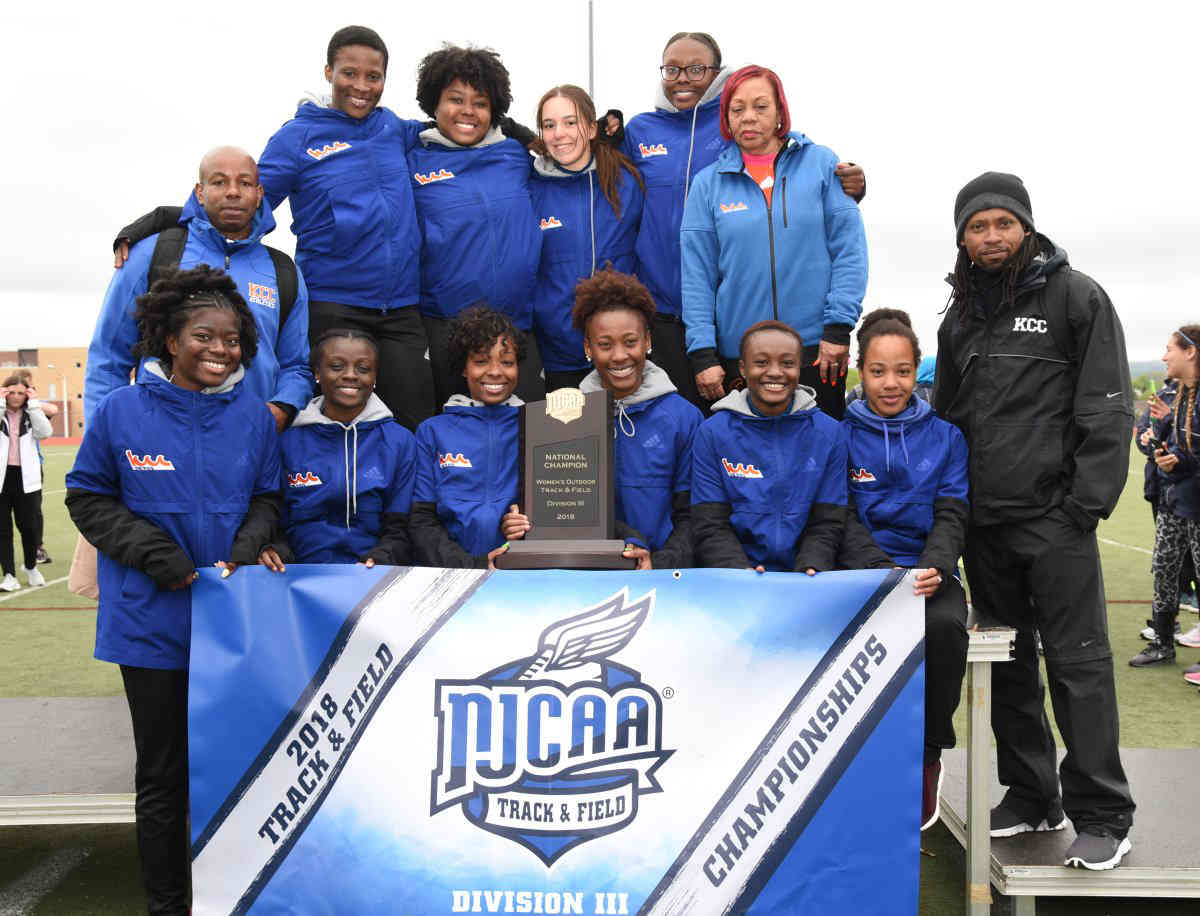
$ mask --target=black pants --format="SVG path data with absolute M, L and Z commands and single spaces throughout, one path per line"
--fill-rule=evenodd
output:
M 577 370 L 544 370 L 546 393 L 566 387 L 577 388 L 584 378 L 593 370 L 589 368 Z
M 959 703 L 967 663 L 968 635 L 966 628 L 967 612 L 965 592 L 956 578 L 948 576 L 941 589 L 925 602 L 926 651 L 925 718 L 925 742 L 924 759 L 927 764 L 940 759 L 942 749 L 954 748 L 956 738 L 953 726 L 953 717 Z
M 423 317 L 423 321 L 429 344 L 430 362 L 438 411 L 452 394 L 467 394 L 466 382 L 461 373 L 455 373 L 450 366 L 447 344 L 452 320 L 428 317 Z M 514 393 L 526 403 L 545 400 L 546 387 L 542 375 L 543 367 L 535 335 L 532 331 L 518 331 L 525 345 L 526 356 L 519 366 L 518 384 Z
M 685 327 L 681 319 L 672 316 L 656 315 L 651 330 L 651 351 L 649 357 L 657 365 L 666 372 L 680 395 L 705 412 L 709 405 L 699 394 L 690 361 L 687 355 L 685 343 Z
M 0 565 L 4 574 L 15 574 L 14 543 L 10 514 L 21 537 L 23 552 L 24 569 L 33 569 L 36 564 L 36 554 L 39 543 L 39 531 L 38 520 L 41 491 L 26 494 L 23 490 L 23 478 L 20 466 L 7 466 L 0 495 Z M 7 450 L 7 441 L 3 444 Z
M 1078 831 L 1087 826 L 1104 827 L 1120 838 L 1128 832 L 1135 807 L 1119 755 L 1119 721 L 1099 554 L 1094 532 L 1082 532 L 1057 507 L 1044 516 L 1030 520 L 968 529 L 965 559 L 972 600 L 980 616 L 1018 629 L 1013 661 L 993 666 L 992 724 L 996 740 L 1000 783 L 1008 787 L 1004 804 L 1029 823 L 1038 823 L 1059 793 L 1054 742 L 1044 708 L 1044 693 L 1034 640 L 1034 629 L 1041 635 L 1054 715 L 1068 751 L 1059 769 L 1063 807 Z
M 324 331 L 334 328 L 343 327 L 369 332 L 377 340 L 380 351 L 379 367 L 375 392 L 384 402 L 396 418 L 411 431 L 435 412 L 434 388 L 428 353 L 429 349 L 424 327 L 415 305 L 387 311 L 314 301 L 309 303 L 309 338 L 311 347 Z
M 806 347 L 803 350 L 799 384 L 813 388 L 818 408 L 831 417 L 839 421 L 843 419 L 845 412 L 845 376 L 838 377 L 833 385 L 820 381 L 819 366 L 811 365 L 817 358 L 820 346 Z M 727 392 L 745 387 L 745 382 L 740 373 L 737 359 L 729 359 L 721 358 L 721 362 L 725 373 L 724 387 Z
M 188 914 L 190 905 L 189 874 L 187 734 L 187 671 L 150 669 L 121 665 L 121 671 L 132 720 L 136 752 L 135 786 L 136 790 L 136 827 L 143 882 L 149 914 Z

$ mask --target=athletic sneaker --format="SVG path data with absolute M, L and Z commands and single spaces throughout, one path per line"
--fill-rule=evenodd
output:
M 1108 870 L 1116 867 L 1124 856 L 1131 850 L 1131 843 L 1127 836 L 1119 839 L 1102 828 L 1094 827 L 1086 827 L 1078 835 L 1067 851 L 1064 862 L 1065 866 L 1098 870 Z
M 52 563 L 52 559 L 43 546 L 39 545 L 36 552 L 36 563 L 41 564 L 47 564 Z
M 1175 640 L 1178 645 L 1190 648 L 1200 648 L 1200 624 L 1185 633 L 1176 635 Z
M 2 580 L 0 580 L 0 591 L 9 592 L 15 592 L 21 588 L 20 583 L 13 574 L 5 574 Z
M 1062 810 L 1061 801 L 1055 800 L 1051 805 L 1044 819 L 1035 824 L 1028 822 L 1002 802 L 992 809 L 990 820 L 990 835 L 994 838 L 1008 837 L 1027 832 L 1042 832 L 1063 830 L 1066 825 L 1066 819 Z
M 1200 687 L 1200 670 L 1196 671 L 1187 670 L 1183 675 L 1186 682 L 1193 685 Z
M 1189 674 L 1196 674 L 1200 673 L 1200 663 L 1196 663 L 1186 668 L 1182 672 L 1185 676 Z
M 924 764 L 922 801 L 921 831 L 927 830 L 937 822 L 940 816 L 940 792 L 944 776 L 944 768 L 939 760 Z
M 36 570 L 36 566 L 30 569 L 23 568 L 23 572 L 25 573 L 29 586 L 34 587 L 46 586 L 46 581 L 40 571 Z
M 1147 643 L 1144 649 L 1128 661 L 1131 667 L 1144 667 L 1157 664 L 1175 663 L 1176 653 L 1174 645 L 1170 643 L 1164 645 L 1159 640 L 1155 639 Z
M 1200 605 L 1197 600 L 1197 596 L 1195 592 L 1181 592 L 1179 599 L 1179 609 L 1196 613 L 1200 612 Z
M 1146 619 L 1147 626 L 1139 632 L 1139 636 L 1146 641 L 1153 641 L 1156 637 L 1156 632 L 1154 628 L 1152 619 Z M 1181 627 L 1179 621 L 1176 619 L 1174 632 L 1177 635 L 1181 633 Z

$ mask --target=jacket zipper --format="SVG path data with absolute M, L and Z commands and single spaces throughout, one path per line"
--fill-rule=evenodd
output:
M 782 179 L 783 220 L 784 229 L 788 227 L 787 215 L 786 192 L 786 175 Z

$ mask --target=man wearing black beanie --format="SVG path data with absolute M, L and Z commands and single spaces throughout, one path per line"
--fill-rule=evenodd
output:
M 1035 230 L 1029 195 L 1018 176 L 990 171 L 969 182 L 956 197 L 954 213 L 958 258 L 950 277 L 951 303 L 941 324 L 933 407 L 962 430 L 970 447 L 970 521 L 964 558 L 973 604 L 980 615 L 1018 629 L 1013 662 L 994 667 L 993 722 L 1001 783 L 1009 788 L 991 816 L 992 837 L 1065 827 L 1064 809 L 1077 833 L 1064 864 L 1095 869 L 1113 869 L 1127 852 L 1134 805 L 1118 752 L 1118 712 L 1095 527 L 1115 507 L 1127 476 L 1132 410 L 1132 392 L 1122 327 L 1108 296 L 1095 281 L 1069 267 L 1066 252 Z M 1068 752 L 1061 765 L 1061 796 L 1033 631 L 1041 634 L 1054 714 Z

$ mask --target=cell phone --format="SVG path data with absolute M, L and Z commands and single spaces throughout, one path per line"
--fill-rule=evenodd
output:
M 1158 439 L 1152 436 L 1148 440 L 1148 445 L 1152 447 L 1153 450 L 1158 450 L 1163 447 L 1162 442 Z

